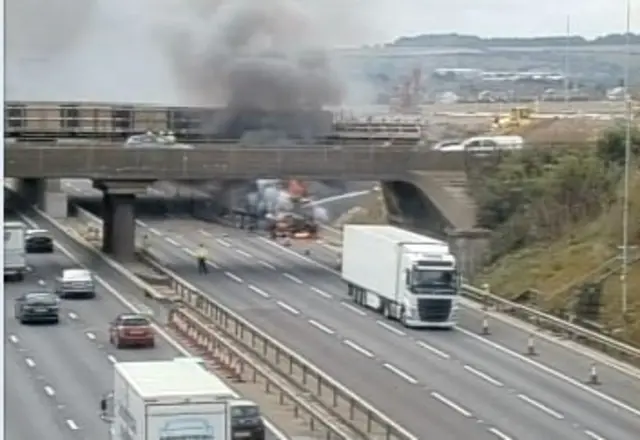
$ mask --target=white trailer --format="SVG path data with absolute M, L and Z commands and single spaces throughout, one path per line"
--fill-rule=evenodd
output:
M 26 237 L 26 227 L 23 223 L 15 221 L 9 221 L 4 223 L 4 276 L 8 278 L 12 278 L 18 281 L 22 281 L 27 268 L 25 235 Z
M 112 439 L 123 440 L 180 440 L 187 439 L 210 440 L 231 440 L 231 430 L 229 401 L 235 397 L 225 383 L 195 362 L 154 361 L 150 362 L 125 362 L 115 364 L 115 371 L 113 397 L 113 417 L 111 429 Z
M 341 258 L 341 269 L 342 277 L 348 285 L 348 293 L 356 303 L 382 313 L 386 318 L 399 320 L 408 327 L 454 328 L 456 321 L 460 281 L 455 257 L 451 253 L 448 245 L 442 241 L 413 233 L 396 227 L 384 225 L 345 225 L 343 233 L 343 246 Z

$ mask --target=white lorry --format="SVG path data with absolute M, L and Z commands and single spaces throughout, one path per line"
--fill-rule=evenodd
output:
M 261 415 L 256 404 L 250 401 L 237 399 L 235 393 L 218 377 L 204 368 L 196 358 L 181 358 L 167 361 L 124 362 L 115 364 L 114 391 L 101 405 L 103 413 L 111 413 L 111 440 L 228 440 L 235 439 L 264 440 L 265 432 Z
M 21 282 L 27 269 L 26 254 L 26 227 L 23 223 L 15 221 L 9 221 L 4 223 L 4 276 Z
M 341 258 L 341 275 L 348 285 L 348 293 L 356 303 L 382 313 L 386 318 L 399 320 L 408 327 L 454 328 L 456 321 L 460 282 L 456 261 L 445 242 L 386 225 L 345 225 L 343 233 L 343 246 Z

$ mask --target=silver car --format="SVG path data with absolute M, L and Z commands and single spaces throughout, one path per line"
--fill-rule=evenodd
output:
M 82 269 L 64 269 L 61 276 L 57 277 L 55 283 L 55 292 L 62 298 L 94 298 L 96 294 L 94 275 L 90 270 Z

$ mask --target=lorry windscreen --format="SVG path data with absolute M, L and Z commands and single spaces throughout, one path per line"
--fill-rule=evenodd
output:
M 457 274 L 456 270 L 430 269 L 417 268 L 412 271 L 411 280 L 411 287 L 415 289 L 434 289 L 451 290 L 453 294 L 457 287 Z

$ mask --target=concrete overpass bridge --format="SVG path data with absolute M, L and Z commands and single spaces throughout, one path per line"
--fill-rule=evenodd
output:
M 388 211 L 400 221 L 409 221 L 413 227 L 420 228 L 422 222 L 433 227 L 462 231 L 475 227 L 475 214 L 473 206 L 465 206 L 443 191 L 442 175 L 464 180 L 467 170 L 479 165 L 482 159 L 462 153 L 445 153 L 402 146 L 387 147 L 363 145 L 302 145 L 294 147 L 269 146 L 245 147 L 238 143 L 199 145 L 193 149 L 142 149 L 124 148 L 118 143 L 108 144 L 89 141 L 83 144 L 67 145 L 22 142 L 5 146 L 5 176 L 19 179 L 19 191 L 24 198 L 35 204 L 42 200 L 46 179 L 73 178 L 92 179 L 95 187 L 103 190 L 104 250 L 122 259 L 132 258 L 134 249 L 134 198 L 154 181 L 249 180 L 259 178 L 282 178 L 293 177 L 314 180 L 330 179 L 380 181 Z

